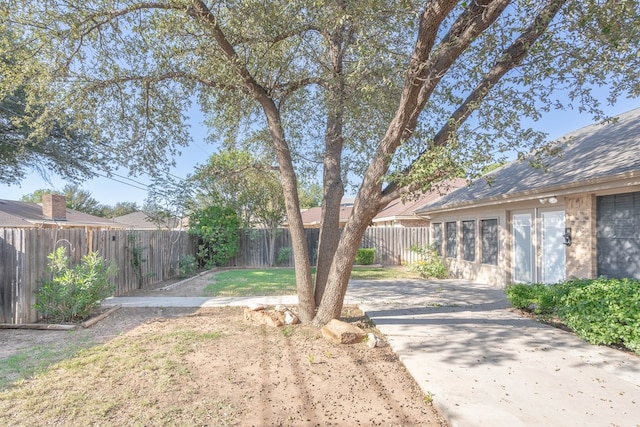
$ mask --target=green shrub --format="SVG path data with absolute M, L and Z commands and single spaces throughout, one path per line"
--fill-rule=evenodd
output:
M 538 283 L 534 284 L 512 284 L 507 286 L 505 291 L 507 298 L 511 305 L 517 308 L 531 311 L 539 315 L 552 315 L 556 314 L 562 299 L 573 287 L 582 285 L 578 282 L 566 282 L 558 284 L 548 285 Z
M 278 251 L 276 263 L 279 265 L 288 264 L 291 258 L 293 251 L 292 247 L 283 247 L 278 250 Z
M 36 292 L 36 301 L 35 308 L 46 320 L 54 322 L 72 322 L 84 320 L 89 317 L 94 310 L 98 308 L 102 300 L 112 295 L 115 289 L 111 280 L 117 272 L 117 268 L 113 265 L 108 265 L 105 260 L 96 253 L 92 252 L 84 256 L 80 264 L 71 267 L 65 248 L 62 247 L 48 255 L 48 271 L 52 278 L 50 280 L 42 279 L 40 288 Z
M 190 215 L 189 222 L 190 226 L 189 233 L 198 238 L 198 251 L 197 255 L 200 265 L 210 268 L 217 266 L 223 266 L 238 253 L 240 239 L 239 232 L 240 223 L 236 211 L 230 207 L 212 206 L 207 206 L 205 208 L 195 211 Z
M 180 278 L 184 278 L 188 277 L 193 276 L 197 268 L 197 261 L 194 255 L 184 255 L 179 258 L 178 263 L 178 275 Z
M 357 252 L 355 262 L 358 265 L 369 265 L 373 264 L 374 260 L 375 250 L 374 248 L 360 248 Z
M 559 312 L 561 319 L 579 336 L 590 343 L 609 345 L 613 344 L 622 345 L 635 352 L 640 354 L 640 281 L 628 279 L 596 279 L 583 286 L 574 287 L 562 300 Z
M 447 269 L 442 259 L 438 254 L 434 245 L 419 246 L 415 245 L 409 249 L 413 252 L 419 254 L 419 259 L 410 266 L 411 270 L 426 278 L 431 278 L 442 279 L 448 277 Z
M 514 307 L 529 310 L 539 315 L 556 315 L 581 338 L 592 344 L 621 345 L 640 354 L 640 281 L 627 279 L 606 279 L 600 278 L 591 280 L 586 279 L 569 281 L 554 285 L 532 284 L 513 284 L 506 287 L 507 298 Z

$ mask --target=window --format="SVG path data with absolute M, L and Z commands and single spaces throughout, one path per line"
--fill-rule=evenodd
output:
M 457 258 L 457 222 L 446 222 L 446 256 L 449 258 Z
M 480 220 L 482 245 L 481 251 L 482 264 L 498 265 L 498 223 L 497 219 L 489 219 L 485 220 Z
M 462 238 L 463 260 L 468 261 L 475 262 L 475 251 L 476 233 L 475 220 L 468 221 L 462 221 L 462 231 L 463 233 Z
M 434 223 L 433 226 L 433 246 L 436 252 L 439 256 L 442 256 L 442 240 L 443 236 L 442 234 L 443 230 L 442 229 L 442 223 Z

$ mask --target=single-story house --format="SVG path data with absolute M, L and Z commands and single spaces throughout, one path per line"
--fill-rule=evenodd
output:
M 404 200 L 399 198 L 391 202 L 375 216 L 371 222 L 371 227 L 426 227 L 430 224 L 427 219 L 416 215 L 415 210 L 429 202 L 436 200 L 448 192 L 466 185 L 467 179 L 457 178 L 459 179 L 448 180 L 441 183 L 431 191 L 414 199 L 410 199 Z M 322 207 L 314 207 L 301 211 L 303 222 L 305 228 L 320 228 Z M 354 199 L 346 198 L 341 201 L 339 221 L 340 227 L 344 227 L 351 213 Z
M 72 229 L 100 230 L 123 229 L 123 225 L 107 219 L 66 208 L 65 196 L 54 194 L 44 194 L 42 204 L 8 200 L 0 200 L 0 228 L 17 228 Z
M 503 286 L 509 283 L 553 283 L 572 278 L 592 278 L 600 276 L 640 278 L 640 109 L 635 109 L 617 117 L 612 121 L 591 125 L 573 132 L 553 142 L 560 152 L 541 156 L 542 167 L 532 167 L 530 158 L 509 163 L 474 182 L 420 208 L 415 212 L 431 221 L 430 237 L 454 276 Z
M 148 213 L 142 211 L 138 211 L 132 213 L 113 218 L 113 221 L 123 225 L 128 229 L 135 230 L 186 230 L 188 227 L 188 219 L 184 218 L 182 221 L 175 218 L 162 218 L 159 223 L 153 221 Z
M 322 207 L 312 207 L 301 211 L 302 220 L 305 228 L 320 228 L 322 213 Z M 342 228 L 345 224 L 351 213 L 353 206 L 353 199 L 343 199 L 340 206 L 339 225 Z
M 444 194 L 448 193 L 467 184 L 467 180 L 459 177 L 458 179 L 448 180 L 441 183 L 436 188 L 414 200 L 409 199 L 403 200 L 400 198 L 395 200 L 390 203 L 376 215 L 372 221 L 371 227 L 424 227 L 429 226 L 429 222 L 427 218 L 416 215 L 415 211 L 426 204 L 438 199 Z

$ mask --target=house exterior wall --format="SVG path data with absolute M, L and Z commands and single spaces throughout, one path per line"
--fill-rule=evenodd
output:
M 514 265 L 512 241 L 512 219 L 514 214 L 527 213 L 532 216 L 532 251 L 536 259 L 533 266 L 537 282 L 541 276 L 540 265 L 541 243 L 540 238 L 542 213 L 552 211 L 565 211 L 565 227 L 575 227 L 574 238 L 581 243 L 564 248 L 567 268 L 565 277 L 593 277 L 593 273 L 586 274 L 584 269 L 595 270 L 596 255 L 595 250 L 595 196 L 584 194 L 572 198 L 558 197 L 555 204 L 541 203 L 539 199 L 494 205 L 489 207 L 473 208 L 432 215 L 431 222 L 444 224 L 455 221 L 457 225 L 457 236 L 458 246 L 455 258 L 446 257 L 446 235 L 443 239 L 443 259 L 448 267 L 451 277 L 466 279 L 499 287 L 503 287 L 512 282 Z M 481 220 L 498 219 L 498 251 L 497 264 L 482 263 L 482 237 L 479 231 Z M 462 224 L 466 221 L 476 221 L 475 261 L 465 261 L 462 251 Z M 570 213 L 571 217 L 567 219 L 567 202 L 571 203 Z M 580 237 L 575 236 L 579 230 Z
M 456 222 L 457 231 L 457 249 L 455 258 L 447 257 L 446 231 L 442 241 L 442 257 L 447 266 L 450 277 L 467 279 L 500 287 L 507 285 L 508 273 L 505 268 L 507 260 L 505 243 L 508 237 L 506 209 L 483 208 L 482 209 L 473 209 L 447 214 L 435 215 L 431 217 L 431 236 L 430 241 L 434 242 L 433 224 L 442 224 L 444 230 L 446 223 Z M 482 262 L 482 243 L 481 220 L 497 220 L 498 235 L 497 240 L 498 249 L 497 264 L 487 264 Z M 462 224 L 467 221 L 475 221 L 475 261 L 465 260 L 463 256 L 463 228 Z
M 503 287 L 511 282 L 514 268 L 513 251 L 513 228 L 512 219 L 515 214 L 531 213 L 533 221 L 532 225 L 536 230 L 532 236 L 533 252 L 536 266 L 535 281 L 540 281 L 541 221 L 541 213 L 553 210 L 557 211 L 564 210 L 565 229 L 571 229 L 571 245 L 565 247 L 565 279 L 586 278 L 594 278 L 599 275 L 597 246 L 598 236 L 597 211 L 597 196 L 627 193 L 640 191 L 640 186 L 635 179 L 598 188 L 590 187 L 577 188 L 575 192 L 567 191 L 561 195 L 556 195 L 557 203 L 550 205 L 547 201 L 544 205 L 539 201 L 548 197 L 532 198 L 526 201 L 498 203 L 488 207 L 473 207 L 430 214 L 432 242 L 435 223 L 444 225 L 448 222 L 455 222 L 457 226 L 457 236 L 458 246 L 455 258 L 446 257 L 446 235 L 443 235 L 443 258 L 453 278 L 462 278 Z M 476 220 L 476 227 L 481 219 L 497 218 L 499 231 L 498 265 L 481 264 L 481 237 L 477 232 L 476 245 L 476 260 L 472 262 L 463 260 L 462 247 L 462 221 Z
M 597 258 L 596 245 L 597 241 L 596 226 L 596 199 L 595 195 L 587 193 L 565 196 L 565 227 L 571 229 L 571 234 L 572 240 L 571 245 L 566 247 L 566 275 L 567 279 L 578 278 L 592 278 L 596 277 L 597 271 Z

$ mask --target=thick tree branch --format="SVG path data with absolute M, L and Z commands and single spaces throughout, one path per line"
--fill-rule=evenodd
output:
M 308 249 L 306 245 L 304 226 L 302 220 L 297 190 L 297 180 L 289 147 L 286 141 L 279 110 L 265 88 L 259 84 L 251 74 L 221 29 L 216 18 L 202 0 L 192 0 L 193 10 L 189 15 L 207 24 L 217 45 L 246 87 L 263 109 L 280 168 L 281 179 L 284 193 L 288 221 L 293 243 L 294 256 L 297 261 L 296 280 L 300 309 L 300 317 L 303 322 L 310 322 L 314 315 L 316 306 L 314 299 L 310 265 L 308 261 Z
M 449 31 L 435 50 L 435 54 L 431 57 L 438 29 L 446 17 L 456 5 L 455 1 L 430 2 L 421 17 L 418 38 L 404 87 L 400 105 L 393 120 L 390 124 L 363 179 L 362 188 L 381 189 L 381 179 L 387 171 L 393 155 L 400 144 L 412 134 L 417 124 L 417 120 L 433 91 L 444 75 L 477 36 L 489 27 L 503 12 L 510 0 L 476 0 L 456 19 Z M 367 194 L 368 199 L 377 198 L 379 202 L 375 208 L 379 209 L 384 206 L 379 200 L 383 193 Z
M 434 50 L 437 54 L 424 63 L 420 77 L 423 81 L 418 96 L 416 104 L 406 123 L 402 139 L 408 139 L 415 129 L 419 116 L 439 83 L 446 73 L 479 34 L 486 30 L 499 17 L 511 0 L 485 0 L 483 1 L 474 1 L 460 16 L 452 26 L 448 33 Z
M 458 108 L 451 115 L 444 125 L 433 138 L 431 147 L 445 146 L 451 141 L 451 137 L 473 112 L 495 84 L 508 72 L 521 64 L 530 48 L 546 31 L 551 22 L 568 0 L 548 0 L 546 4 L 521 35 L 508 47 Z M 423 183 L 416 183 L 400 186 L 397 181 L 388 185 L 383 191 L 384 200 L 397 198 L 403 193 L 417 190 Z M 408 175 L 414 167 L 426 153 L 429 148 L 425 148 L 416 158 L 400 175 L 404 176 Z M 434 177 L 435 182 L 438 177 Z

